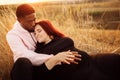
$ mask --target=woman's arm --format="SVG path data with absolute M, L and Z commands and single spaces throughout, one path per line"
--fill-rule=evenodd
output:
M 51 42 L 48 44 L 44 46 L 41 46 L 41 43 L 39 43 L 38 42 L 37 47 L 35 51 L 39 53 L 53 54 L 55 55 L 56 54 L 63 51 L 67 51 L 73 49 L 71 48 L 75 46 L 74 45 L 73 40 L 67 37 L 62 38 L 56 39 Z
M 49 59 L 45 62 L 45 64 L 50 71 L 54 66 L 55 66 L 62 62 L 62 63 L 71 64 L 71 63 L 78 64 L 78 62 L 75 62 L 74 59 L 81 60 L 80 56 L 81 58 L 81 56 L 76 53 L 78 52 L 71 52 L 67 50 L 71 50 L 69 49 L 74 46 L 74 45 L 73 41 L 69 38 L 65 37 L 66 38 L 62 38 L 55 40 L 51 43 L 47 45 L 43 46 L 40 45 L 42 45 L 41 42 L 38 46 L 37 50 L 38 52 L 47 53 L 45 54 L 50 53 L 54 54 L 54 56 Z
M 62 63 L 68 64 L 72 64 L 70 63 L 73 62 L 75 57 L 75 55 L 74 55 L 69 51 L 65 52 L 61 52 L 52 57 L 45 62 L 45 64 L 49 71 L 50 70 L 53 68 L 53 67 Z

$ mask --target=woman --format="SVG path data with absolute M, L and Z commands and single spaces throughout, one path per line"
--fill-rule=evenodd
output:
M 41 71 L 41 79 L 48 80 L 50 79 L 55 80 L 112 80 L 113 76 L 111 78 L 111 73 L 110 75 L 101 70 L 107 66 L 103 67 L 97 65 L 101 64 L 101 62 L 99 60 L 103 58 L 97 59 L 99 58 L 93 60 L 87 53 L 78 49 L 74 47 L 74 43 L 73 40 L 68 37 L 67 37 L 59 31 L 55 29 L 51 23 L 47 20 L 42 20 L 44 21 L 40 21 L 36 24 L 35 31 L 36 39 L 38 40 L 37 47 L 35 51 L 35 52 L 49 54 L 58 55 L 57 53 L 59 52 L 71 50 L 72 51 L 77 51 L 81 56 L 82 54 L 82 59 L 81 61 L 77 60 L 75 61 L 79 63 L 77 64 L 64 64 L 61 60 L 60 64 L 61 63 L 59 66 L 59 62 L 50 68 L 51 69 L 46 71 L 48 72 Z M 115 77 L 114 79 L 115 80 Z

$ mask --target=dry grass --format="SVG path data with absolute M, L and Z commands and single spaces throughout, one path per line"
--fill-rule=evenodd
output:
M 88 15 L 88 11 L 84 11 L 85 9 L 92 8 L 96 6 L 100 8 L 100 5 L 102 5 L 106 4 L 107 7 L 109 7 L 108 3 L 100 3 L 99 4 L 95 3 L 94 5 L 92 4 L 74 4 L 68 5 L 64 4 L 58 5 L 49 5 L 33 4 L 34 8 L 35 7 L 37 14 L 37 18 L 40 19 L 47 19 L 51 20 L 54 25 L 64 33 L 71 37 L 74 40 L 75 44 L 76 47 L 87 52 L 91 55 L 93 55 L 99 53 L 109 53 L 118 48 L 120 43 L 120 37 L 119 39 L 120 31 L 118 30 L 98 30 L 97 27 L 102 25 L 91 24 L 89 23 L 93 22 L 93 17 Z M 7 6 L 0 6 L 0 31 L 1 29 L 0 34 L 1 39 L 0 44 L 0 76 L 3 76 L 4 80 L 10 80 L 9 77 L 10 70 L 12 66 L 13 62 L 12 57 L 12 53 L 6 41 L 6 34 L 12 27 L 12 26 L 16 19 L 15 17 L 15 13 L 14 13 L 17 6 L 18 5 L 9 5 Z M 114 8 L 115 10 L 118 9 L 114 7 Z M 109 3 L 109 4 L 113 4 L 111 3 Z

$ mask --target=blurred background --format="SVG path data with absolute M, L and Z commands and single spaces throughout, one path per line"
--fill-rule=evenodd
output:
M 37 20 L 48 19 L 51 21 L 54 26 L 67 35 L 73 39 L 76 47 L 87 52 L 88 54 L 92 55 L 108 53 L 120 53 L 120 6 L 120 0 L 64 0 L 17 0 L 1 0 L 0 3 L 0 39 L 1 37 L 0 44 L 0 79 L 5 80 L 10 80 L 10 71 L 13 65 L 12 53 L 6 41 L 6 33 L 12 28 L 14 23 L 16 20 L 15 12 L 16 8 L 19 4 L 26 3 L 32 4 L 35 9 L 37 14 Z

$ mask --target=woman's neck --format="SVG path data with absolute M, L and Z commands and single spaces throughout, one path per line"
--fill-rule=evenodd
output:
M 45 44 L 47 44 L 53 40 L 55 38 L 53 36 L 49 36 L 47 40 L 46 39 Z
M 53 40 L 51 39 L 47 39 L 49 40 L 46 40 L 45 44 L 47 44 Z

